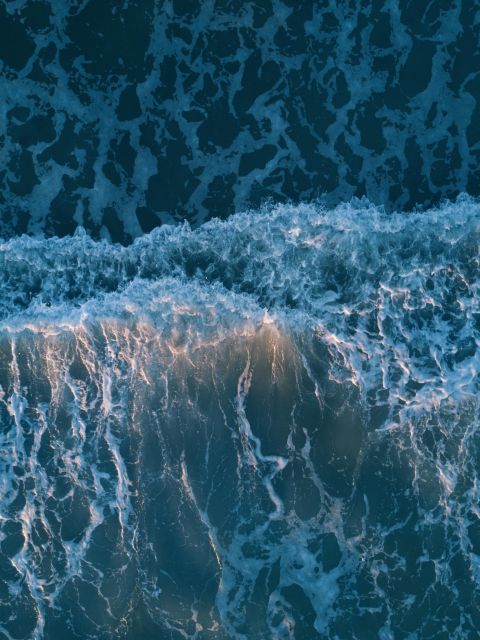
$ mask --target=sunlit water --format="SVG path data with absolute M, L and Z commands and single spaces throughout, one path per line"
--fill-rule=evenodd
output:
M 94 241 L 82 232 L 64 240 L 20 237 L 0 245 L 1 294 L 0 355 L 0 638 L 191 639 L 364 639 L 477 638 L 480 625 L 480 452 L 479 417 L 480 326 L 479 269 L 480 205 L 465 197 L 440 209 L 416 214 L 388 215 L 373 207 L 345 205 L 329 212 L 313 205 L 269 207 L 199 227 L 163 227 L 125 247 Z

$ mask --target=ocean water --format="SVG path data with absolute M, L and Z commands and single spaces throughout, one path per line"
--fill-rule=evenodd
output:
M 465 196 L 440 208 L 409 214 L 389 214 L 373 206 L 273 205 L 200 226 L 163 226 L 126 247 L 92 239 L 83 231 L 65 239 L 14 238 L 1 244 L 2 300 L 0 331 L 0 563 L 0 638 L 257 639 L 475 639 L 480 629 L 480 479 L 479 475 L 480 203 Z
M 466 0 L 324 0 L 3 0 L 0 4 L 0 640 L 479 640 L 480 628 L 480 3 Z
M 480 196 L 480 51 L 480 5 L 474 0 L 375 0 L 24 0 L 2 0 L 0 10 L 0 237 L 26 232 L 65 235 L 84 225 L 92 236 L 126 243 L 165 222 L 190 221 L 195 227 L 207 219 L 258 207 L 271 196 L 275 202 L 309 202 L 320 197 L 329 207 L 362 195 L 389 210 L 409 210 L 418 205 L 432 207 L 463 192 Z

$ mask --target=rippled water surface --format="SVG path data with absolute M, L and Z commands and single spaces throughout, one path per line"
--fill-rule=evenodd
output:
M 158 229 L 126 248 L 92 240 L 83 232 L 70 239 L 13 239 L 1 245 L 0 264 L 4 279 L 0 336 L 1 442 L 1 629 L 8 638 L 92 638 L 476 638 L 479 627 L 480 530 L 479 425 L 479 204 L 463 197 L 457 203 L 423 213 L 390 215 L 373 208 L 281 206 L 206 224 L 194 232 L 187 225 Z
M 94 235 L 125 243 L 162 223 L 188 219 L 196 226 L 211 216 L 222 217 L 258 205 L 270 196 L 276 201 L 310 201 L 321 196 L 330 206 L 362 195 L 390 210 L 434 205 L 463 191 L 479 195 L 480 50 L 480 6 L 473 0 L 390 0 L 366 1 L 268 0 L 4 0 L 0 7 L 1 108 L 0 181 L 2 235 L 30 231 L 64 235 L 82 223 Z
M 480 636 L 480 374 L 479 5 L 472 1 L 261 0 L 3 0 L 0 9 L 0 640 L 477 640 Z

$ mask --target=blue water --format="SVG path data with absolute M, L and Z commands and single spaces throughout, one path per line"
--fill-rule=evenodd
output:
M 0 640 L 477 640 L 480 636 L 480 371 L 479 6 L 473 2 L 254 0 L 3 0 L 0 9 Z
M 479 627 L 480 532 L 479 491 L 480 204 L 464 196 L 455 203 L 421 213 L 390 215 L 375 208 L 346 205 L 330 210 L 311 205 L 270 207 L 192 228 L 165 226 L 125 247 L 92 240 L 84 231 L 65 239 L 14 238 L 0 245 L 0 266 L 3 276 L 0 358 L 1 411 L 0 480 L 2 634 L 8 638 L 382 638 L 476 638 Z
M 381 0 L 372 3 L 349 0 L 201 0 L 4 0 L 0 5 L 0 167 L 1 237 L 24 232 L 66 235 L 82 224 L 95 237 L 126 243 L 165 222 L 188 220 L 195 226 L 212 217 L 223 218 L 273 198 L 275 202 L 307 202 L 321 197 L 330 207 L 362 195 L 389 210 L 409 210 L 418 205 L 429 207 L 463 192 L 479 196 L 480 22 L 478 2 L 464 0 L 417 2 L 410 0 Z

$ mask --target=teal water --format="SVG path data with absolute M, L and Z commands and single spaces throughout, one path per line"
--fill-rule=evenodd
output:
M 191 230 L 187 225 L 157 229 L 126 248 L 92 240 L 83 232 L 64 239 L 16 238 L 0 245 L 4 301 L 0 326 L 0 560 L 0 638 L 211 639 L 477 638 L 479 626 L 479 327 L 479 204 L 464 196 L 441 209 L 408 215 L 346 205 L 330 211 L 313 205 L 269 207 Z
M 466 0 L 418 2 L 407 0 L 354 1 L 278 0 L 126 0 L 5 0 L 0 7 L 0 157 L 1 237 L 23 233 L 71 234 L 80 223 L 95 237 L 126 243 L 161 224 L 188 220 L 195 226 L 212 217 L 224 218 L 272 198 L 276 202 L 304 202 L 322 198 L 329 207 L 362 196 L 390 210 L 410 210 L 417 205 L 429 207 L 464 192 L 479 196 L 479 6 Z
M 479 7 L 474 1 L 314 0 L 3 0 L 0 9 L 0 640 L 477 640 L 480 636 L 479 348 L 480 344 Z

